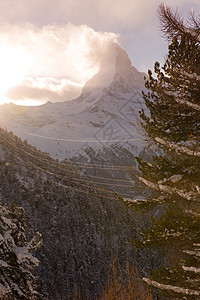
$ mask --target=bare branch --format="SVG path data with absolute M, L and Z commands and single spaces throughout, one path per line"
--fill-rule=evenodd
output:
M 185 27 L 183 23 L 183 20 L 177 12 L 173 12 L 171 8 L 162 4 L 159 6 L 158 13 L 158 14 L 160 22 L 160 26 L 161 30 L 164 34 L 164 35 L 167 39 L 171 39 L 178 36 L 183 33 L 185 33 Z
M 200 34 L 200 16 L 195 17 L 195 15 L 193 11 L 191 10 L 188 16 L 188 21 L 187 19 L 188 26 L 189 28 L 193 28 L 193 30 L 194 30 Z
M 184 24 L 183 19 L 178 13 L 176 9 L 175 13 L 169 6 L 164 6 L 166 5 L 162 4 L 159 7 L 158 11 L 158 15 L 160 22 L 160 28 L 166 38 L 169 40 L 180 37 L 183 34 L 187 34 L 195 38 L 199 41 L 200 33 L 200 17 L 195 17 L 194 12 L 191 11 L 188 16 L 188 22 L 187 26 Z

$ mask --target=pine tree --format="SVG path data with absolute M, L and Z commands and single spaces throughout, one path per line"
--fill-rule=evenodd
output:
M 150 69 L 148 73 L 149 77 L 145 84 L 148 90 L 147 94 L 143 93 L 144 98 L 149 111 L 149 115 L 144 114 L 144 110 L 140 112 L 142 126 L 149 137 L 150 143 L 154 151 L 153 162 L 151 163 L 138 158 L 140 174 L 139 178 L 142 183 L 155 191 L 147 202 L 146 207 L 152 214 L 151 226 L 141 232 L 141 238 L 134 243 L 138 246 L 150 248 L 155 247 L 160 249 L 165 256 L 165 265 L 150 273 L 150 277 L 143 279 L 149 284 L 159 288 L 171 299 L 179 298 L 184 299 L 195 299 L 200 298 L 200 282 L 199 278 L 200 268 L 200 18 L 196 18 L 191 12 L 186 25 L 180 15 L 162 4 L 159 9 L 161 28 L 169 43 L 168 54 L 163 68 L 157 61 L 154 67 L 155 79 Z
M 0 204 L 0 297 L 4 299 L 42 299 L 36 289 L 37 277 L 32 274 L 31 270 L 39 265 L 39 260 L 31 255 L 32 252 L 36 251 L 41 244 L 41 234 L 37 233 L 28 243 L 27 238 L 27 231 L 24 214 L 24 209 L 13 204 L 9 208 Z

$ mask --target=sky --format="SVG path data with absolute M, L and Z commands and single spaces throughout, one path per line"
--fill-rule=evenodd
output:
M 149 69 L 153 69 L 154 62 L 158 61 L 162 63 L 167 52 L 167 43 L 159 30 L 159 22 L 157 14 L 157 10 L 162 1 L 156 0 L 33 0 L 0 0 L 0 104 L 7 102 L 13 102 L 17 104 L 36 105 L 50 101 L 54 102 L 70 100 L 77 97 L 86 81 L 90 79 L 99 69 L 104 52 L 108 43 L 117 42 L 126 50 L 134 66 L 140 71 L 145 72 Z M 196 15 L 200 13 L 200 0 L 165 0 L 164 3 L 179 11 L 185 18 L 191 9 Z

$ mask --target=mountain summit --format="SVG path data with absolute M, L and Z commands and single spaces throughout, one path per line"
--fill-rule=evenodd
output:
M 138 89 L 142 89 L 144 85 L 143 81 L 145 73 L 138 72 L 136 68 L 133 67 L 126 51 L 122 49 L 117 43 L 112 43 L 107 46 L 102 60 L 100 69 L 98 73 L 91 78 L 93 79 L 88 80 L 83 89 L 82 94 L 85 97 L 91 95 L 91 93 L 95 93 L 99 90 L 109 89 L 110 90 L 120 91 L 124 90 L 124 92 L 132 92 Z
M 13 104 L 0 106 L 0 126 L 6 126 L 8 130 L 12 130 L 17 135 L 26 140 L 31 144 L 41 150 L 48 153 L 52 156 L 61 160 L 67 158 L 79 157 L 80 153 L 89 160 L 93 159 L 87 153 L 86 149 L 93 149 L 94 153 L 113 146 L 120 147 L 127 150 L 132 154 L 137 155 L 142 151 L 144 144 L 141 138 L 141 133 L 138 123 L 139 115 L 138 111 L 145 108 L 144 101 L 141 92 L 144 88 L 144 73 L 139 72 L 132 66 L 127 54 L 118 44 L 111 43 L 106 47 L 99 72 L 85 84 L 81 95 L 76 99 L 69 101 L 57 103 L 47 103 L 43 105 L 35 107 L 30 107 L 18 106 Z

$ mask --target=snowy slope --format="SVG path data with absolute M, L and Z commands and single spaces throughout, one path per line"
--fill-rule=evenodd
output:
M 127 54 L 121 47 L 116 44 L 110 44 L 105 54 L 100 70 L 94 77 L 87 82 L 83 89 L 81 96 L 74 100 L 61 103 L 47 103 L 43 105 L 35 107 L 29 107 L 17 106 L 13 104 L 6 104 L 0 107 L 0 125 L 10 130 L 41 150 L 47 152 L 52 156 L 59 159 L 77 157 L 83 148 L 89 147 L 99 151 L 103 148 L 114 144 L 129 149 L 132 153 L 137 154 L 142 151 L 144 144 L 138 122 L 139 115 L 138 111 L 145 107 L 141 92 L 144 88 L 144 73 L 140 73 L 132 66 Z
M 11 134 L 0 129 L 0 147 L 4 150 L 6 161 L 0 158 L 1 171 L 0 176 L 0 192 L 2 200 L 10 207 L 11 202 L 24 207 L 29 231 L 32 237 L 36 232 L 41 232 L 43 243 L 37 254 L 40 264 L 35 273 L 43 280 L 45 292 L 49 294 L 43 299 L 70 299 L 75 287 L 83 292 L 87 289 L 89 299 L 96 299 L 95 295 L 100 294 L 102 285 L 106 277 L 108 266 L 112 266 L 113 255 L 118 255 L 120 267 L 125 267 L 127 260 L 131 263 L 133 259 L 137 262 L 137 252 L 129 246 L 129 241 L 135 237 L 141 226 L 141 218 L 134 215 L 123 205 L 113 197 L 106 187 L 95 185 L 88 180 L 80 182 L 81 176 L 72 169 L 68 164 L 65 168 L 54 160 L 24 143 Z M 149 260 L 142 256 L 139 252 L 140 271 L 146 264 L 150 269 Z M 17 148 L 12 148 L 14 143 Z M 11 262 L 15 270 L 16 266 Z M 4 260 L 3 255 L 0 260 Z

